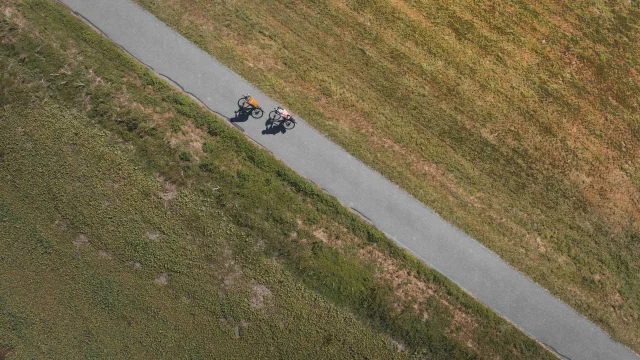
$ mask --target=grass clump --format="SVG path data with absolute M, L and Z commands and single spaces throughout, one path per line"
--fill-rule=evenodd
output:
M 181 150 L 179 156 L 180 160 L 184 161 L 185 162 L 190 162 L 193 158 L 192 154 L 187 150 L 183 150 L 185 149 Z
M 84 117 L 53 104 L 45 104 L 37 109 L 11 110 L 2 114 L 1 134 L 12 134 L 20 127 L 26 134 L 11 141 L 6 135 L 2 139 L 3 147 L 9 151 L 11 164 L 0 171 L 3 180 L 0 186 L 1 249 L 3 256 L 0 301 L 0 335 L 18 358 L 44 357 L 69 358 L 219 357 L 228 358 L 265 357 L 296 357 L 323 358 L 349 353 L 358 358 L 372 357 L 379 352 L 390 358 L 407 358 L 409 354 L 397 353 L 390 342 L 348 313 L 313 293 L 282 267 L 251 248 L 256 245 L 252 234 L 237 226 L 215 207 L 203 209 L 202 196 L 194 189 L 183 189 L 171 200 L 163 200 L 164 184 L 110 133 L 94 126 Z M 253 305 L 257 289 L 268 289 L 258 305 Z M 327 337 L 343 340 L 325 343 Z M 4 180 L 10 174 L 11 182 Z

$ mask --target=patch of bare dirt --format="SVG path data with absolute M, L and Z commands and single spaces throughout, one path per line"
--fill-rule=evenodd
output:
M 158 175 L 157 178 L 158 182 L 160 182 L 162 186 L 162 190 L 160 194 L 160 197 L 167 202 L 174 200 L 177 196 L 178 192 L 177 191 L 176 185 L 166 180 L 160 175 Z
M 397 260 L 391 259 L 372 247 L 360 250 L 360 255 L 367 260 L 372 261 L 378 265 L 377 278 L 391 284 L 394 292 L 398 299 L 396 306 L 399 309 L 410 307 L 425 320 L 430 316 L 423 305 L 425 301 L 431 297 L 436 296 L 439 302 L 449 309 L 453 315 L 453 320 L 446 332 L 462 341 L 470 347 L 475 349 L 475 346 L 473 330 L 477 327 L 477 321 L 471 316 L 464 312 L 462 308 L 452 305 L 443 298 L 435 285 L 425 282 L 417 278 L 407 270 L 402 268 L 401 264 Z
M 12 348 L 6 347 L 0 347 L 0 360 L 5 360 L 11 352 L 12 350 Z
M 327 233 L 326 229 L 325 229 L 321 227 L 312 231 L 312 233 L 316 238 L 333 247 L 335 247 L 339 248 L 343 247 L 344 243 L 334 234 Z
M 9 20 L 14 23 L 17 27 L 22 28 L 26 25 L 26 21 L 25 19 L 19 11 L 17 11 L 15 7 L 9 6 L 5 6 L 7 7 L 0 7 L 1 10 L 7 20 Z
M 89 243 L 89 239 L 87 235 L 81 233 L 77 235 L 75 241 L 74 239 L 73 244 L 77 247 L 75 248 L 79 248 Z
M 396 347 L 397 352 L 402 352 L 406 350 L 406 346 L 405 344 L 394 339 L 391 339 L 391 343 Z
M 618 291 L 615 291 L 613 295 L 612 293 L 611 300 L 611 304 L 614 309 L 616 309 L 620 307 L 624 304 L 624 301 L 621 295 Z
M 169 130 L 166 134 L 166 138 L 169 139 L 169 144 L 172 148 L 183 147 L 189 147 L 194 155 L 195 161 L 198 161 L 200 157 L 204 155 L 202 148 L 203 144 L 203 140 L 205 137 L 205 133 L 203 130 L 199 129 L 190 122 L 183 126 L 180 132 L 174 133 Z
M 447 331 L 450 334 L 460 340 L 464 343 L 469 347 L 475 350 L 478 350 L 477 346 L 473 332 L 478 325 L 476 320 L 456 307 L 452 309 L 453 313 L 453 319 Z
M 379 266 L 376 275 L 379 280 L 384 281 L 392 285 L 393 290 L 398 299 L 396 307 L 400 309 L 409 306 L 425 320 L 430 316 L 421 305 L 429 298 L 436 295 L 437 288 L 433 284 L 429 284 L 418 279 L 407 270 L 402 268 L 398 261 L 391 259 L 372 247 L 360 250 L 360 255 L 367 260 L 373 262 Z M 450 308 L 452 306 L 447 303 Z M 441 299 L 441 302 L 446 302 Z
M 133 265 L 134 269 L 138 270 L 142 268 L 142 264 L 139 262 L 129 261 L 125 263 L 129 265 Z
M 153 126 L 167 126 L 168 123 L 169 125 L 170 119 L 171 119 L 175 117 L 174 113 L 170 111 L 167 111 L 163 113 L 161 113 L 151 110 L 152 111 L 147 111 L 151 116 L 154 122 Z
M 212 269 L 216 274 L 217 277 L 221 282 L 224 289 L 228 289 L 235 285 L 242 275 L 242 268 L 235 262 L 233 253 L 228 244 L 224 243 L 224 248 L 215 260 L 210 260 L 209 263 Z
M 324 218 L 319 225 L 306 225 L 303 220 L 299 218 L 296 219 L 299 228 L 310 232 L 314 237 L 331 246 L 337 248 L 343 248 L 346 243 L 355 244 L 359 242 L 359 239 L 343 226 L 336 224 L 328 224 Z M 296 232 L 291 234 L 291 239 L 293 239 L 299 234 Z M 309 202 L 309 208 L 313 205 Z M 310 201 L 307 199 L 304 201 Z
M 15 13 L 15 9 L 11 7 L 6 7 L 3 12 L 5 16 L 9 19 L 11 19 L 12 15 Z
M 242 271 L 239 265 L 237 265 L 233 260 L 229 263 L 225 264 L 225 271 L 222 278 L 222 283 L 225 288 L 229 288 L 234 285 L 237 281 L 242 275 Z
M 329 243 L 330 241 L 329 235 L 326 232 L 323 228 L 320 228 L 313 231 L 313 235 L 320 240 L 326 243 Z
M 104 250 L 99 250 L 98 253 L 99 257 L 105 259 L 111 259 L 112 257 L 109 253 Z
M 162 235 L 156 232 L 147 232 L 147 234 L 146 234 L 149 239 L 154 241 L 158 241 L 158 240 L 161 236 Z
M 259 309 L 264 307 L 264 302 L 272 297 L 272 293 L 269 288 L 261 284 L 257 284 L 253 286 L 252 295 L 249 301 L 251 307 L 255 309 Z
M 243 329 L 249 326 L 249 324 L 247 321 L 242 320 L 239 324 L 234 327 L 234 332 L 236 340 L 237 339 L 241 337 L 241 335 L 242 329 Z
M 224 326 L 232 330 L 233 330 L 234 336 L 237 339 L 241 337 L 241 335 L 242 329 L 247 327 L 251 324 L 245 320 L 241 320 L 239 323 L 227 318 L 220 318 L 220 320 Z
M 541 236 L 536 236 L 535 240 L 538 247 L 538 251 L 542 253 L 545 253 L 547 249 L 544 243 L 540 237 Z
M 66 219 L 59 219 L 54 222 L 54 225 L 57 229 L 62 230 L 66 230 L 69 224 L 69 221 Z
M 143 87 L 143 85 L 138 76 L 131 76 L 131 77 L 127 75 L 122 78 L 122 82 L 125 83 L 130 83 L 136 86 L 137 87 Z
M 163 286 L 168 284 L 169 278 L 169 274 L 167 273 L 162 273 L 158 275 L 154 281 L 157 285 Z
M 88 75 L 90 79 L 90 88 L 92 89 L 96 87 L 97 86 L 101 86 L 106 85 L 106 82 L 91 69 L 88 69 Z M 68 51 L 68 55 L 72 58 L 76 58 L 80 55 L 78 55 L 78 51 L 71 47 Z

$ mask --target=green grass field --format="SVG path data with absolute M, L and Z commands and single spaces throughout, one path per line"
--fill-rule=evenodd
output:
M 3 138 L 2 198 L 0 202 L 2 271 L 0 298 L 0 333 L 3 341 L 16 346 L 16 358 L 191 358 L 338 358 L 346 354 L 358 358 L 370 358 L 378 353 L 389 358 L 407 358 L 407 353 L 395 353 L 391 343 L 351 315 L 305 288 L 278 264 L 253 249 L 256 239 L 225 218 L 219 209 L 203 206 L 202 194 L 186 189 L 167 205 L 158 195 L 163 191 L 158 179 L 142 169 L 144 165 L 110 133 L 97 128 L 86 118 L 54 105 L 43 105 L 39 109 L 11 110 L 2 116 L 1 130 Z
M 284 1 L 136 0 L 139 4 L 294 111 L 357 156 L 475 238 L 637 352 L 640 347 L 640 297 L 640 16 L 638 1 L 510 1 L 340 0 Z
M 7 0 L 0 7 L 0 275 L 0 359 L 171 358 L 313 358 L 554 359 L 548 351 L 442 277 L 408 255 L 347 210 L 183 94 L 176 91 L 70 14 L 66 8 L 51 0 Z

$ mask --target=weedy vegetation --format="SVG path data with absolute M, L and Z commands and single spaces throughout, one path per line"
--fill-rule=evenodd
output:
M 413 259 L 370 226 L 185 95 L 177 91 L 76 18 L 65 7 L 51 0 L 6 0 L 0 6 L 0 282 L 0 356 L 7 359 L 46 358 L 82 359 L 87 358 L 315 358 L 554 359 L 548 351 L 425 265 Z
M 530 0 L 511 1 L 341 0 L 279 1 L 135 0 L 185 36 L 299 114 L 354 155 L 363 160 L 489 248 L 638 353 L 640 348 L 640 263 L 640 45 L 640 3 L 636 0 L 618 2 Z

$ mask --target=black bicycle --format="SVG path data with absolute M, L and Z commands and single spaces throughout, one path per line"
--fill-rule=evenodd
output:
M 269 113 L 269 120 L 273 122 L 273 123 L 277 122 L 282 125 L 283 125 L 285 129 L 290 130 L 294 128 L 297 123 L 293 117 L 289 114 L 287 110 L 280 107 L 277 107 Z
M 245 110 L 249 110 L 252 117 L 257 119 L 262 117 L 264 113 L 263 109 L 259 105 L 257 101 L 251 95 L 247 94 L 242 97 L 238 100 L 238 105 L 240 109 Z

